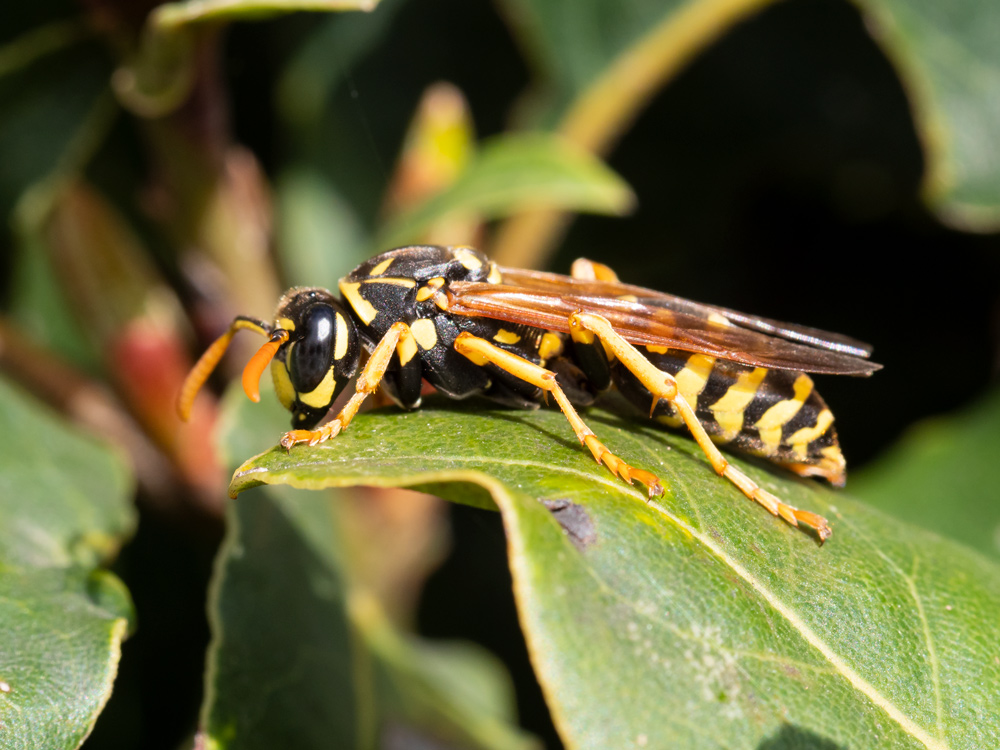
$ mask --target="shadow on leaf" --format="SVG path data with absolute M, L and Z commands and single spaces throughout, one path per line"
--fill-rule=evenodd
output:
M 807 730 L 785 723 L 775 735 L 766 739 L 757 746 L 757 750 L 847 750 L 847 748 Z

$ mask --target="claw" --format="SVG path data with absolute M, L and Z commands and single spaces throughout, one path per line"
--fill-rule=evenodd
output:
M 583 441 L 599 464 L 603 464 L 615 475 L 630 485 L 637 480 L 646 487 L 650 497 L 662 495 L 663 489 L 658 478 L 650 472 L 633 467 L 611 452 L 607 448 L 594 434 L 584 436 Z
M 815 529 L 821 543 L 832 537 L 832 530 L 829 526 L 827 520 L 823 517 L 811 512 L 795 509 L 795 513 L 797 520 Z

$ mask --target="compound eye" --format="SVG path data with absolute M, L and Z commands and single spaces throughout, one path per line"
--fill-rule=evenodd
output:
M 290 379 L 296 391 L 301 394 L 310 393 L 321 383 L 330 367 L 333 359 L 335 332 L 335 312 L 331 306 L 319 303 L 313 306 L 306 312 L 296 330 L 295 340 L 288 355 L 288 366 Z

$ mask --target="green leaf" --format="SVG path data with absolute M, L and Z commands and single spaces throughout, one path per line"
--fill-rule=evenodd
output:
M 219 559 L 211 606 L 214 640 L 211 651 L 204 725 L 212 748 L 272 748 L 290 744 L 297 748 L 376 747 L 376 738 L 399 733 L 475 748 L 526 748 L 534 745 L 511 726 L 511 696 L 497 664 L 476 648 L 455 645 L 431 646 L 402 636 L 381 615 L 377 604 L 346 576 L 336 496 L 308 496 L 286 490 L 251 493 L 229 506 L 227 539 Z M 457 673 L 466 677 L 460 684 L 448 677 Z
M 135 525 L 129 501 L 132 483 L 120 458 L 98 443 L 75 432 L 0 379 L 0 633 L 0 730 L 5 748 L 76 748 L 87 736 L 109 696 L 120 654 L 120 646 L 133 616 L 128 592 L 117 578 L 94 568 L 113 554 Z
M 380 604 L 352 572 L 357 563 L 344 539 L 345 492 L 301 493 L 281 487 L 247 494 L 229 505 L 227 535 L 218 559 L 210 606 L 213 634 L 202 723 L 209 748 L 364 748 L 393 745 L 404 747 L 422 743 L 494 750 L 533 748 L 536 743 L 513 726 L 513 693 L 501 666 L 478 647 L 462 644 L 421 642 L 389 622 Z M 225 402 L 224 442 L 230 456 L 251 446 L 271 443 L 287 423 L 288 415 L 268 393 L 257 408 L 247 403 L 238 389 L 230 389 Z
M 512 28 L 535 67 L 538 79 L 535 92 L 522 104 L 522 120 L 557 131 L 579 145 L 602 155 L 624 133 L 651 98 L 697 55 L 736 24 L 771 4 L 765 0 L 700 0 L 696 2 L 628 0 L 615 3 L 569 0 L 504 0 Z M 1000 225 L 1000 153 L 994 136 L 1000 129 L 1000 55 L 995 29 L 1000 28 L 1000 5 L 990 0 L 965 0 L 943 3 L 932 0 L 862 0 L 859 4 L 875 39 L 894 63 L 908 95 L 927 160 L 924 182 L 925 198 L 945 221 L 964 230 L 995 231 Z M 538 264 L 547 244 L 553 241 L 556 218 L 542 227 L 521 218 L 494 249 L 494 255 L 511 264 Z
M 33 186 L 57 174 L 77 170 L 96 148 L 109 128 L 114 110 L 106 89 L 110 68 L 102 50 L 94 43 L 80 44 L 80 32 L 71 26 L 40 28 L 0 48 L 0 152 L 4 155 L 3 168 L 0 172 L 0 211 L 5 218 L 15 203 Z
M 517 598 L 533 662 L 560 731 L 570 747 L 776 747 L 983 748 L 1000 741 L 1000 716 L 995 687 L 1000 681 L 1000 567 L 964 547 L 871 510 L 847 496 L 772 469 L 734 459 L 755 480 L 790 503 L 822 513 L 832 521 L 835 535 L 824 547 L 759 508 L 713 472 L 692 440 L 592 409 L 585 417 L 607 444 L 638 467 L 658 472 L 668 492 L 652 503 L 639 491 L 611 478 L 576 442 L 560 413 L 548 410 L 532 413 L 487 410 L 480 404 L 438 403 L 431 408 L 404 414 L 392 411 L 364 413 L 338 439 L 313 448 L 273 449 L 245 463 L 234 476 L 231 493 L 264 483 L 316 488 L 358 484 L 433 487 L 448 499 L 480 505 L 492 498 L 504 516 Z
M 185 1 L 164 4 L 157 8 L 154 22 L 162 29 L 174 29 L 190 24 L 218 21 L 235 20 L 253 20 L 302 11 L 340 11 L 351 10 L 372 11 L 376 6 L 379 0 L 183 0 Z
M 291 285 L 319 286 L 334 290 L 346 269 L 354 268 L 367 258 L 367 240 L 357 218 L 345 200 L 319 172 L 303 167 L 292 167 L 283 173 L 276 186 L 280 258 L 285 280 Z
M 549 2 L 506 0 L 507 14 L 525 52 L 536 68 L 537 80 L 534 91 L 521 103 L 520 118 L 531 127 L 551 129 L 573 144 L 594 154 L 605 154 L 630 125 L 655 94 L 708 45 L 736 23 L 769 4 L 768 0 L 702 0 L 698 2 L 629 0 L 613 3 L 591 0 L 553 0 Z M 566 224 L 565 217 L 555 211 L 515 216 L 498 233 L 490 254 L 504 266 L 543 267 Z
M 874 35 L 894 62 L 908 92 L 928 160 L 924 183 L 925 194 L 944 219 L 959 227 L 982 231 L 1000 228 L 1000 155 L 995 136 L 1000 127 L 1000 46 L 996 42 L 996 29 L 1000 28 L 1000 5 L 989 0 L 961 0 L 942 4 L 933 0 L 865 0 L 858 4 L 870 15 Z
M 56 567 L 94 567 L 113 556 L 124 538 L 131 534 L 135 521 L 130 502 L 132 481 L 120 457 L 102 444 L 83 435 L 31 401 L 0 378 L 0 561 L 9 566 Z
M 850 487 L 852 493 L 886 512 L 953 538 L 995 558 L 1000 558 L 1000 505 L 997 501 L 997 489 L 1000 485 L 1000 464 L 996 459 L 1000 452 L 1000 388 L 961 413 L 925 421 L 912 428 L 897 445 L 875 463 L 852 475 Z
M 544 110 L 536 106 L 527 108 L 533 122 L 557 129 L 582 146 L 598 151 L 623 130 L 662 85 L 679 72 L 696 54 L 735 23 L 769 4 L 766 0 L 736 0 L 732 2 L 667 0 L 655 3 L 633 0 L 611 4 L 599 1 L 554 0 L 542 3 L 525 0 L 505 0 L 515 31 L 537 71 L 546 106 Z
M 485 142 L 465 171 L 448 188 L 393 221 L 380 233 L 374 246 L 381 249 L 413 243 L 428 227 L 450 214 L 465 213 L 491 219 L 528 209 L 551 208 L 609 214 L 624 214 L 634 205 L 634 196 L 624 181 L 596 158 L 556 137 L 542 134 L 504 136 Z
M 149 15 L 138 51 L 131 60 L 117 70 L 112 82 L 121 102 L 138 115 L 151 118 L 164 116 L 177 108 L 188 97 L 196 75 L 198 47 L 204 30 L 214 33 L 214 27 L 221 23 L 236 21 L 254 21 L 301 11 L 371 11 L 379 0 L 184 0 L 159 5 Z

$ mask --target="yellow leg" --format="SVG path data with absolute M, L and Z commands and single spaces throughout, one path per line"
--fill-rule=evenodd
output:
M 793 526 L 803 523 L 814 529 L 822 542 L 830 537 L 832 532 L 826 519 L 814 513 L 801 510 L 785 503 L 759 486 L 745 474 L 727 461 L 712 441 L 689 404 L 678 390 L 673 377 L 655 367 L 627 341 L 615 332 L 609 321 L 601 316 L 588 313 L 576 313 L 570 317 L 571 330 L 584 330 L 596 335 L 654 396 L 653 409 L 660 398 L 669 401 L 674 407 L 718 474 L 727 478 L 749 498 L 760 504 L 773 514 L 781 517 Z
M 393 324 L 374 350 L 356 381 L 356 392 L 340 411 L 335 419 L 323 425 L 317 430 L 295 430 L 285 433 L 279 443 L 287 450 L 297 444 L 304 443 L 314 445 L 336 436 L 348 426 L 367 397 L 376 391 L 391 361 L 393 354 L 398 347 L 404 348 L 412 337 L 409 327 L 404 321 Z
M 487 341 L 464 331 L 457 338 L 454 345 L 456 350 L 478 365 L 489 363 L 551 394 L 568 420 L 577 437 L 591 452 L 598 463 L 603 463 L 614 474 L 630 484 L 636 479 L 646 487 L 650 497 L 662 494 L 663 489 L 657 477 L 649 472 L 632 467 L 611 452 L 584 423 L 556 381 L 556 374 L 519 356 L 499 348 Z

